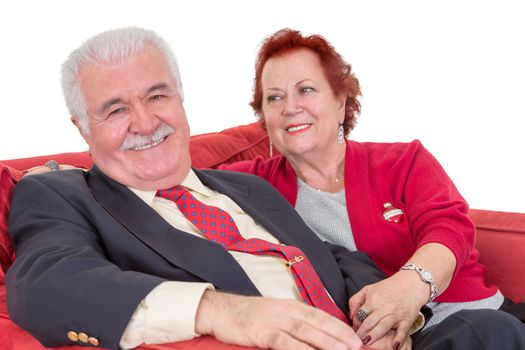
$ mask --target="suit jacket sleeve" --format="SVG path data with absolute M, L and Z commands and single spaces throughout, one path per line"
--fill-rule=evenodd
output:
M 123 332 L 139 302 L 164 279 L 142 273 L 122 270 L 109 261 L 97 230 L 87 218 L 90 208 L 82 206 L 82 202 L 66 198 L 45 180 L 46 176 L 27 176 L 15 188 L 9 219 L 10 230 L 18 257 L 6 275 L 8 309 L 12 319 L 46 346 L 57 346 L 72 343 L 67 337 L 68 331 L 82 332 L 99 340 L 101 347 L 116 349 Z M 82 192 L 82 188 L 77 187 L 78 192 Z
M 358 251 L 352 252 L 341 246 L 333 244 L 328 242 L 324 242 L 328 247 L 336 260 L 343 275 L 344 280 L 348 297 L 351 297 L 360 290 L 367 285 L 375 283 L 387 278 L 387 277 L 374 263 L 366 253 Z

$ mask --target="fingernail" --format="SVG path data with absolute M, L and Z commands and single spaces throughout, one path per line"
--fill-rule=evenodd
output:
M 396 350 L 398 350 L 399 349 L 401 344 L 399 343 L 401 342 L 397 341 L 395 343 L 394 341 L 393 348 Z
M 372 336 L 369 335 L 365 336 L 362 340 L 363 344 L 365 345 L 369 343 L 371 339 L 371 337 Z

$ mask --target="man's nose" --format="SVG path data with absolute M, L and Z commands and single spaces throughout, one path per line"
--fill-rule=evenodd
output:
M 151 111 L 144 104 L 138 103 L 133 106 L 131 115 L 130 132 L 135 133 L 143 135 L 150 135 L 155 131 L 159 124 L 159 120 L 155 114 Z

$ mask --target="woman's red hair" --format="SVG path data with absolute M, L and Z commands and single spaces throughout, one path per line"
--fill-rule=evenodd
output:
M 263 94 L 262 89 L 261 77 L 264 66 L 269 59 L 275 56 L 281 56 L 293 50 L 304 48 L 309 49 L 318 55 L 325 75 L 330 85 L 335 96 L 346 95 L 346 106 L 345 117 L 343 125 L 346 136 L 355 126 L 360 109 L 360 104 L 357 98 L 361 93 L 358 81 L 353 74 L 350 66 L 324 37 L 317 35 L 304 36 L 298 31 L 287 29 L 283 29 L 268 37 L 264 40 L 256 60 L 254 85 L 253 92 L 253 97 L 250 104 L 264 125 L 264 118 L 261 118 L 262 113 L 262 98 Z

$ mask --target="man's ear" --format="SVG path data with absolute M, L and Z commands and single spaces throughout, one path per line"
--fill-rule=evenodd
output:
M 79 120 L 78 122 L 78 117 L 74 116 L 71 117 L 71 122 L 76 126 L 79 132 L 85 141 L 89 144 L 88 140 L 88 136 L 83 130 L 80 125 Z

